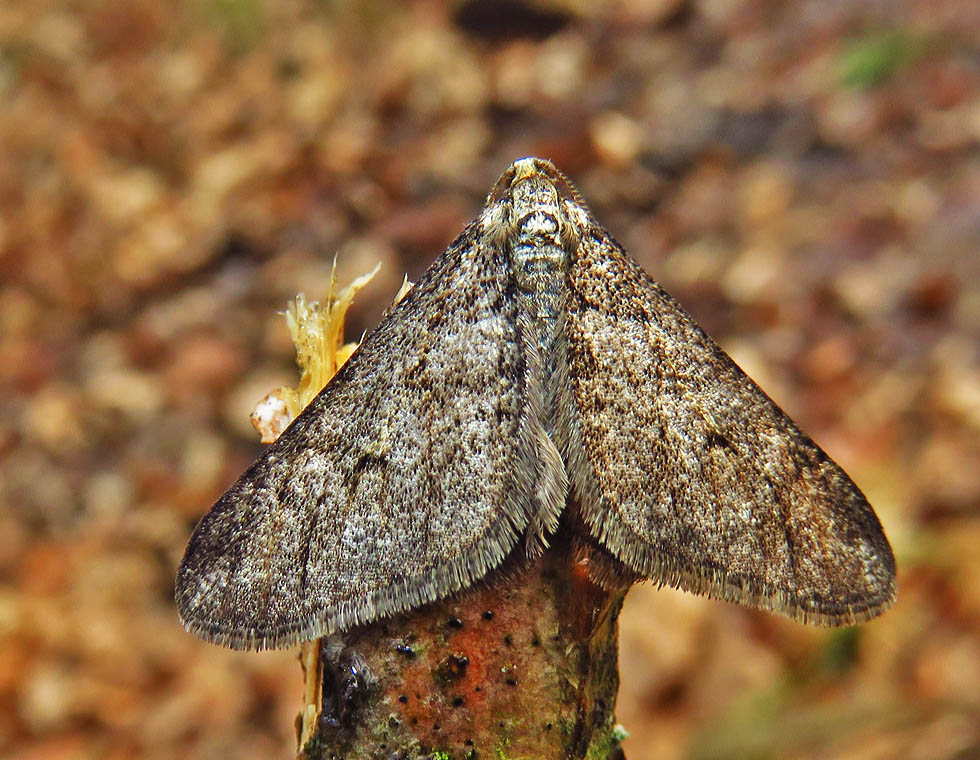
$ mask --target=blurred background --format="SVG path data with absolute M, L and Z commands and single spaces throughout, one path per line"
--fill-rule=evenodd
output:
M 297 376 L 281 311 L 297 291 L 324 296 L 336 253 L 341 284 L 383 262 L 381 272 L 357 299 L 347 332 L 354 339 L 376 321 L 406 273 L 414 279 L 475 214 L 498 175 L 518 156 L 548 156 L 577 183 L 599 219 L 854 478 L 877 509 L 899 561 L 899 600 L 893 611 L 861 628 L 829 631 L 650 586 L 632 589 L 622 616 L 620 719 L 630 734 L 628 758 L 979 758 L 980 737 L 980 5 L 973 0 L 722 0 L 383 2 L 320 0 L 20 0 L 0 4 L 0 751 L 5 758 L 290 758 L 302 695 L 295 653 L 240 654 L 206 644 L 181 630 L 172 601 L 173 574 L 194 523 L 260 450 L 247 418 L 257 400 Z

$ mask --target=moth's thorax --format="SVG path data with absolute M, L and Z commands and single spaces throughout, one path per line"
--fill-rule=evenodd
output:
M 509 253 L 520 288 L 535 291 L 541 275 L 564 273 L 567 269 L 568 258 L 566 242 L 568 222 L 563 209 L 564 202 L 550 178 L 537 174 L 525 178 L 517 179 L 511 189 L 509 216 Z
M 570 223 L 564 209 L 566 203 L 550 177 L 531 171 L 525 176 L 518 175 L 510 188 L 509 220 L 506 246 L 525 323 L 545 365 L 555 366 L 552 357 L 559 340 L 559 317 L 563 313 L 570 254 L 570 242 L 578 236 L 569 235 Z

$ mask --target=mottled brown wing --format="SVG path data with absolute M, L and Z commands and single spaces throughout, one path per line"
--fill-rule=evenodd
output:
M 535 510 L 532 503 L 537 463 L 528 423 L 524 368 L 505 254 L 479 241 L 472 227 L 424 273 L 417 285 L 385 318 L 314 401 L 217 502 L 196 528 L 178 573 L 176 599 L 184 624 L 201 637 L 236 648 L 280 647 L 423 604 L 471 584 L 501 562 L 525 530 Z
M 569 476 L 589 530 L 619 561 L 646 578 L 690 591 L 779 612 L 802 621 L 831 625 L 851 624 L 877 615 L 895 600 L 894 558 L 875 513 L 852 480 L 765 395 L 669 296 L 597 225 L 584 231 L 570 273 L 571 292 L 567 325 L 569 380 L 566 400 Z

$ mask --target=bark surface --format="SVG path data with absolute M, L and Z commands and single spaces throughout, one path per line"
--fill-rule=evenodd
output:
M 308 707 L 307 739 L 299 751 L 300 760 L 435 759 L 477 758 L 555 760 L 622 760 L 621 731 L 615 724 L 614 711 L 618 683 L 617 656 L 618 617 L 625 591 L 606 591 L 589 580 L 587 560 L 578 559 L 560 539 L 530 566 L 445 601 L 316 642 L 318 658 L 306 658 L 307 680 L 319 690 L 318 718 Z

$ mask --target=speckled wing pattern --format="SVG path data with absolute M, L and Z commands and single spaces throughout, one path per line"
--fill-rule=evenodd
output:
M 785 614 L 804 622 L 839 625 L 867 620 L 895 600 L 895 561 L 876 515 L 852 480 L 778 408 L 595 221 L 572 184 L 547 161 L 527 157 L 514 163 L 495 186 L 479 216 L 391 310 L 315 400 L 219 500 L 196 528 L 178 573 L 176 599 L 185 626 L 208 640 L 238 648 L 281 647 L 422 605 L 473 585 L 516 552 L 533 558 L 564 520 L 576 543 L 594 554 L 597 581 L 618 582 L 637 577 Z
M 422 275 L 419 282 L 387 315 L 327 386 L 212 508 L 194 532 L 178 574 L 176 600 L 187 629 L 209 640 L 239 649 L 281 647 L 419 605 L 471 584 L 504 559 L 528 528 L 536 509 L 533 497 L 537 466 L 525 387 L 525 366 L 515 327 L 508 268 L 498 249 L 482 243 L 472 226 Z
M 871 618 L 893 603 L 895 566 L 892 553 L 875 513 L 854 483 L 703 331 L 683 309 L 632 260 L 580 204 L 572 203 L 567 209 L 581 240 L 570 261 L 567 324 L 568 386 L 566 390 L 569 476 L 591 535 L 634 573 L 667 585 L 781 613 L 801 621 L 829 625 L 850 624 Z

